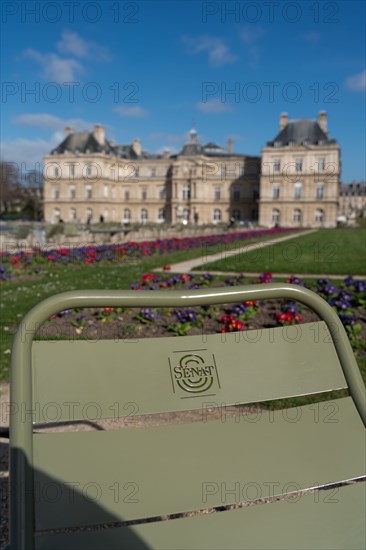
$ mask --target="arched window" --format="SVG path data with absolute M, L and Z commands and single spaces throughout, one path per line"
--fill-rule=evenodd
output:
M 141 223 L 146 223 L 148 219 L 148 210 L 144 208 L 145 209 L 141 209 L 140 215 L 140 219 Z
M 77 218 L 77 213 L 76 208 L 70 208 L 69 213 L 69 218 L 71 222 L 75 222 Z
M 302 213 L 300 209 L 294 209 L 293 220 L 293 221 L 297 223 L 301 223 L 302 215 Z
M 183 221 L 184 221 L 188 222 L 190 217 L 190 212 L 188 208 L 184 208 L 183 211 Z
M 280 211 L 277 209 L 273 209 L 272 212 L 272 222 L 275 224 L 279 224 L 280 220 Z
M 93 210 L 90 208 L 89 207 L 86 211 L 86 221 L 87 223 L 91 223 L 93 218 Z
M 53 219 L 54 217 L 54 222 L 59 222 L 61 216 L 59 207 L 54 209 L 54 214 Z
M 164 208 L 159 208 L 158 213 L 158 222 L 164 222 L 165 219 L 165 215 Z
M 222 218 L 222 214 L 220 209 L 214 209 L 213 216 L 213 221 L 217 223 L 218 222 L 220 222 Z
M 239 221 L 241 218 L 241 213 L 239 209 L 233 209 L 232 213 L 232 217 L 237 221 Z
M 127 208 L 124 209 L 123 221 L 125 222 L 129 222 L 131 219 L 131 210 Z
M 296 182 L 294 186 L 294 196 L 296 199 L 300 199 L 301 197 L 302 190 L 302 186 L 301 182 Z
M 324 211 L 321 209 L 316 209 L 315 214 L 315 222 L 319 223 L 323 223 L 324 221 Z

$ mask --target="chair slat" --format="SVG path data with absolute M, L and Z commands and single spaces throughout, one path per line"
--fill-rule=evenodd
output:
M 287 500 L 240 509 L 205 515 L 113 529 L 67 534 L 41 536 L 36 538 L 36 550 L 63 550 L 67 548 L 77 548 L 81 550 L 99 550 L 103 548 L 118 550 L 125 548 L 132 550 L 142 549 L 183 550 L 193 548 L 198 550 L 245 549 L 301 550 L 306 549 L 328 550 L 330 548 L 337 550 L 363 550 L 365 546 L 366 482 L 329 490 L 315 494 L 306 494 L 295 500 Z
M 180 337 L 145 339 L 143 343 L 132 340 L 106 341 L 38 341 L 33 344 L 33 378 L 34 422 L 81 420 L 198 409 L 210 402 L 222 405 L 241 404 L 322 392 L 348 387 L 327 328 L 323 322 L 288 327 L 238 333 Z
M 364 427 L 351 399 L 347 398 L 281 411 L 265 412 L 259 417 L 230 418 L 223 422 L 219 420 L 153 427 L 95 432 L 83 432 L 34 434 L 34 456 L 37 520 L 37 529 L 86 525 L 191 511 L 286 493 L 362 476 L 365 472 L 365 448 Z

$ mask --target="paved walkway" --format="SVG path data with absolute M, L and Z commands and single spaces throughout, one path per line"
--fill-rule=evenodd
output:
M 336 280 L 342 280 L 351 274 L 338 275 L 340 274 L 298 274 L 295 272 L 290 273 L 273 273 L 273 278 L 288 278 L 293 275 L 302 279 L 317 279 L 328 278 Z M 241 273 L 237 272 L 231 272 L 217 271 L 209 270 L 209 273 L 213 275 L 225 276 L 230 277 L 237 276 Z M 249 272 L 245 271 L 244 276 L 248 278 L 254 277 L 258 277 L 262 272 Z M 357 276 L 352 275 L 354 280 L 366 280 L 366 275 L 355 275 Z M 192 274 L 202 275 L 204 271 L 193 270 L 189 272 Z M 172 270 L 173 272 L 173 265 Z
M 203 255 L 198 258 L 193 259 L 177 263 L 171 265 L 171 271 L 175 273 L 187 273 L 192 271 L 199 266 L 220 260 L 239 254 L 243 254 L 255 250 L 261 249 L 275 244 L 307 235 L 318 231 L 316 228 L 311 230 L 306 231 L 296 234 L 292 234 L 272 239 L 245 245 L 244 244 L 232 250 L 224 250 L 220 253 Z M 210 270 L 210 273 L 215 274 L 221 274 L 226 272 L 215 272 Z M 162 267 L 154 270 L 158 272 L 163 271 Z

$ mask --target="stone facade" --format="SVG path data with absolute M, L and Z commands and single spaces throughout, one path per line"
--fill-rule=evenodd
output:
M 339 206 L 339 215 L 345 217 L 350 220 L 360 217 L 366 217 L 366 182 L 354 182 L 347 184 L 342 184 L 340 189 Z
M 318 116 L 318 121 L 303 120 L 295 121 L 289 121 L 287 114 L 282 114 L 280 118 L 280 132 L 273 141 L 269 142 L 262 150 L 261 165 L 259 221 L 262 226 L 334 227 L 337 225 L 340 178 L 340 147 L 335 141 L 328 138 L 326 114 L 322 111 Z
M 112 221 L 128 223 L 189 223 L 202 224 L 228 222 L 232 216 L 237 220 L 258 219 L 258 208 L 256 202 L 259 192 L 260 158 L 231 153 L 231 142 L 226 150 L 212 143 L 203 146 L 198 141 L 195 130 L 191 130 L 189 140 L 178 155 L 170 155 L 167 150 L 163 155 L 152 155 L 142 151 L 140 140 L 135 140 L 132 145 L 118 146 L 105 140 L 98 124 L 92 133 L 73 133 L 69 128 L 65 129 L 67 135 L 61 145 L 45 158 L 45 197 L 44 208 L 46 221 L 53 223 L 61 219 L 65 222 L 87 222 Z
M 97 124 L 92 132 L 75 132 L 70 128 L 65 128 L 65 140 L 44 159 L 44 214 L 46 222 L 55 223 L 61 219 L 66 222 L 88 222 L 111 221 L 127 223 L 189 223 L 194 224 L 227 223 L 231 220 L 258 222 L 262 226 L 333 227 L 337 224 L 340 169 L 340 149 L 335 141 L 328 138 L 326 114 L 321 112 L 316 120 L 289 121 L 287 115 L 280 115 L 280 134 L 263 148 L 261 158 L 233 153 L 231 140 L 225 149 L 213 143 L 201 144 L 194 129 L 190 131 L 189 139 L 178 154 L 172 155 L 167 151 L 158 156 L 144 151 L 138 138 L 128 145 L 118 145 L 106 139 L 103 126 Z

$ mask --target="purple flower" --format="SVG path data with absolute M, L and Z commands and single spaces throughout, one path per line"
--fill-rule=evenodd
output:
M 174 312 L 177 317 L 179 322 L 184 323 L 189 322 L 193 322 L 197 320 L 197 315 L 193 310 L 187 309 L 184 310 L 176 309 L 175 308 Z

